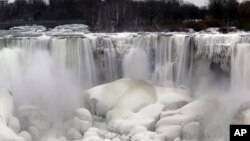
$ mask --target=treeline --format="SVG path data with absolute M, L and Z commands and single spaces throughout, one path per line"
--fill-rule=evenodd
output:
M 174 0 L 165 1 L 165 0 L 160 1 L 150 0 L 143 1 L 123 0 L 51 0 L 49 5 L 47 5 L 41 1 L 35 1 L 32 3 L 26 3 L 26 1 L 19 0 L 0 9 L 0 21 L 32 21 L 55 20 L 83 20 L 90 26 L 93 31 L 146 31 L 182 30 L 189 28 L 192 28 L 196 30 L 201 30 L 210 27 L 221 27 L 236 26 L 245 29 L 250 29 L 250 2 L 239 3 L 235 0 L 210 0 L 209 7 L 199 8 L 191 4 L 184 4 Z

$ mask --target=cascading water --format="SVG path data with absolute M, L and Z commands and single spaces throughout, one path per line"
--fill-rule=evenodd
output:
M 244 61 L 243 55 L 237 55 L 244 51 L 240 48 L 249 48 L 243 43 L 248 43 L 249 39 L 247 34 L 242 35 L 234 34 L 230 35 L 216 34 L 196 34 L 192 35 L 176 33 L 170 33 L 166 34 L 160 33 L 148 33 L 142 34 L 127 33 L 123 34 L 85 34 L 83 38 L 82 35 L 51 36 L 29 37 L 5 38 L 1 39 L 2 43 L 1 57 L 7 58 L 1 60 L 2 82 L 7 83 L 12 79 L 22 75 L 22 71 L 25 63 L 27 66 L 27 56 L 31 56 L 39 50 L 47 52 L 57 67 L 64 68 L 75 80 L 79 81 L 79 85 L 84 89 L 103 83 L 113 81 L 122 77 L 126 77 L 138 79 L 151 80 L 157 83 L 173 82 L 178 85 L 183 84 L 190 85 L 189 82 L 201 82 L 200 79 L 204 77 L 209 78 L 213 71 L 217 69 L 225 73 L 231 73 L 232 81 L 232 85 L 239 87 L 243 85 L 248 86 L 247 81 L 243 84 L 243 80 L 238 75 L 244 75 L 244 77 L 248 75 L 246 65 L 241 65 Z M 237 68 L 241 68 L 245 71 L 244 74 L 239 73 Z
M 231 74 L 232 78 L 232 87 L 233 89 L 237 89 L 243 91 L 248 92 L 250 88 L 250 60 L 250 44 L 242 43 L 243 44 L 238 44 L 236 45 L 235 54 L 232 59 L 232 70 Z
M 141 48 L 131 48 L 125 56 L 124 58 L 123 65 L 124 77 L 132 78 L 137 79 L 148 80 L 149 78 L 149 57 L 145 51 Z M 131 65 L 132 64 L 134 65 Z
M 88 39 L 76 38 L 70 38 L 68 39 L 60 39 L 52 40 L 51 45 L 50 43 L 52 56 L 58 61 L 58 64 L 65 68 L 69 69 L 78 79 L 81 83 L 85 89 L 95 85 L 97 84 L 97 77 L 94 59 L 93 56 L 93 49 Z
M 189 48 L 188 45 L 189 45 L 188 36 L 184 35 L 180 35 L 176 34 L 178 35 L 174 35 L 160 36 L 158 38 L 158 42 L 154 45 L 155 53 L 155 68 L 153 73 L 153 77 L 152 79 L 157 82 L 162 82 L 166 81 L 175 82 L 178 84 L 182 84 L 185 83 L 185 79 L 187 79 L 188 75 L 188 68 L 187 64 L 188 60 L 187 52 Z

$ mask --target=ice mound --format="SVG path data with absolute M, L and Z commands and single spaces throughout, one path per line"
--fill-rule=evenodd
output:
M 8 120 L 12 115 L 14 106 L 13 105 L 13 100 L 12 96 L 8 90 L 0 87 L 0 116 L 1 120 L 0 118 L 0 123 L 7 124 Z
M 153 128 L 152 126 L 157 119 L 161 111 L 164 106 L 161 104 L 156 104 L 157 97 L 156 96 L 156 92 L 153 86 L 146 82 L 138 80 L 122 79 L 117 81 L 95 87 L 89 90 L 84 92 L 85 93 L 84 98 L 85 96 L 86 103 L 92 113 L 102 116 L 106 117 L 106 119 L 110 126 L 110 129 L 124 133 L 124 132 L 128 132 L 136 126 L 142 126 L 148 128 Z
M 72 140 L 74 140 L 81 139 L 85 133 L 89 129 L 93 126 L 93 118 L 91 114 L 88 110 L 83 108 L 78 108 L 75 113 L 75 117 L 70 120 L 69 123 L 69 129 L 67 131 L 66 135 L 67 139 Z
M 20 120 L 21 124 L 23 127 L 23 128 L 27 130 L 28 129 L 31 127 L 35 127 L 36 128 L 41 132 L 45 132 L 49 129 L 51 128 L 51 122 L 46 112 L 42 111 L 40 108 L 40 107 L 33 105 L 23 105 L 18 108 L 18 116 Z
M 248 101 L 243 103 L 242 103 L 237 112 L 234 118 L 234 119 L 233 123 L 236 124 L 250 124 L 250 102 Z
M 183 140 L 195 140 L 199 137 L 200 131 L 200 124 L 207 115 L 208 114 L 212 112 L 210 111 L 215 111 L 216 107 L 211 103 L 209 101 L 203 100 L 196 100 L 191 102 L 179 109 L 175 110 L 167 110 L 162 112 L 161 115 L 160 119 L 156 124 L 156 132 L 160 134 L 163 134 L 167 140 L 172 140 L 179 137 Z M 190 127 L 191 128 L 193 129 L 189 131 Z
M 11 31 L 26 32 L 42 32 L 46 31 L 46 27 L 37 25 L 27 25 L 23 26 L 19 26 L 11 27 L 10 29 Z
M 152 104 L 156 102 L 156 94 L 153 86 L 143 81 L 137 80 L 126 79 L 122 79 L 113 82 L 95 87 L 84 92 L 84 98 L 86 105 L 91 112 L 92 113 L 96 115 L 102 116 L 106 116 L 106 114 L 111 110 L 121 109 L 117 111 L 118 112 L 113 111 L 113 118 L 118 118 L 124 116 L 129 113 L 138 111 L 143 107 L 144 107 L 149 104 Z
M 107 129 L 118 134 L 127 135 L 132 141 L 141 141 L 145 140 L 152 141 L 178 140 L 182 139 L 187 140 L 196 140 L 200 134 L 200 118 L 205 115 L 206 112 L 214 108 L 204 100 L 193 101 L 191 97 L 189 96 L 190 92 L 187 87 L 181 86 L 177 88 L 171 87 L 156 86 L 150 83 L 140 80 L 122 79 L 110 83 L 98 86 L 84 92 L 84 98 L 86 106 L 92 114 L 104 117 L 107 123 Z M 92 131 L 88 130 L 84 135 L 84 138 L 89 138 L 86 140 L 102 140 L 106 138 L 97 136 Z M 93 136 L 93 138 L 89 137 Z
M 160 103 L 164 105 L 164 110 L 175 110 L 180 108 L 192 101 L 192 98 L 188 95 L 190 95 L 190 91 L 187 87 L 183 86 L 178 87 L 177 89 L 173 87 L 171 87 L 155 86 L 156 91 L 157 95 L 158 103 Z
M 6 140 L 21 141 L 25 141 L 25 138 L 18 134 L 20 130 L 20 125 L 19 120 L 15 117 L 13 116 L 13 112 L 14 108 L 12 95 L 11 94 L 7 89 L 1 88 L 0 89 L 0 140 Z
M 61 25 L 54 27 L 55 28 L 51 31 L 56 31 L 71 32 L 75 32 L 73 31 L 80 32 L 89 32 L 89 26 L 82 24 L 67 24 L 65 25 Z
M 82 108 L 77 108 L 71 118 L 64 119 L 61 121 L 53 121 L 46 112 L 39 107 L 34 105 L 20 105 L 17 109 L 16 117 L 13 116 L 13 100 L 8 90 L 4 89 L 0 89 L 0 140 L 29 141 L 39 140 L 40 141 L 65 141 L 69 140 L 80 141 L 197 141 L 203 138 L 212 140 L 221 139 L 220 132 L 218 135 L 216 130 L 211 134 L 210 129 L 214 130 L 218 123 L 216 114 L 221 113 L 220 110 L 224 111 L 223 102 L 216 98 L 206 97 L 199 98 L 194 100 L 190 95 L 190 90 L 185 86 L 174 87 L 172 86 L 161 86 L 148 82 L 140 80 L 125 79 L 121 79 L 113 82 L 97 86 L 88 90 L 83 93 L 83 100 L 84 104 Z M 248 124 L 250 115 L 250 106 L 249 102 L 245 102 L 240 107 L 234 118 L 236 123 Z
M 93 116 L 100 116 L 105 119 L 106 126 L 103 126 L 104 131 L 101 131 L 100 128 L 96 128 L 95 119 L 93 118 L 94 125 L 88 129 L 83 136 L 83 140 L 106 140 L 104 141 L 113 140 L 122 140 L 121 135 L 125 138 L 131 141 L 197 141 L 204 137 L 206 139 L 222 139 L 221 133 L 215 133 L 218 131 L 210 132 L 211 127 L 219 127 L 219 129 L 224 128 L 217 124 L 221 122 L 217 116 L 221 116 L 220 112 L 226 109 L 223 105 L 223 98 L 205 97 L 194 99 L 190 96 L 190 90 L 185 86 L 174 87 L 170 86 L 155 85 L 149 82 L 138 80 L 124 79 L 98 86 L 84 92 L 84 98 L 86 106 L 90 111 Z M 238 113 L 239 114 L 235 118 L 245 123 L 249 123 L 250 111 L 250 104 L 244 103 Z M 87 115 L 91 115 L 85 110 L 79 113 L 84 113 Z M 228 116 L 235 113 L 228 112 L 230 113 L 224 113 Z M 230 119 L 227 120 L 223 125 L 227 125 Z

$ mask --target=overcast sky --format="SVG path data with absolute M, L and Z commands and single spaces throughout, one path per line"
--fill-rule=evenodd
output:
M 184 0 L 184 2 L 191 3 L 196 5 L 200 7 L 205 6 L 209 5 L 208 4 L 208 1 L 210 0 Z M 9 2 L 12 2 L 16 0 L 14 0 L 9 0 Z M 237 0 L 240 2 L 244 1 L 246 0 Z M 43 1 L 47 1 L 49 0 L 45 0 Z

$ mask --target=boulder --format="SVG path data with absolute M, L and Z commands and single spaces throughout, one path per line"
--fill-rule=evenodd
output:
M 73 128 L 70 128 L 67 132 L 66 134 L 67 138 L 67 139 L 72 140 L 76 140 L 81 138 L 82 136 L 82 134 L 77 130 Z

